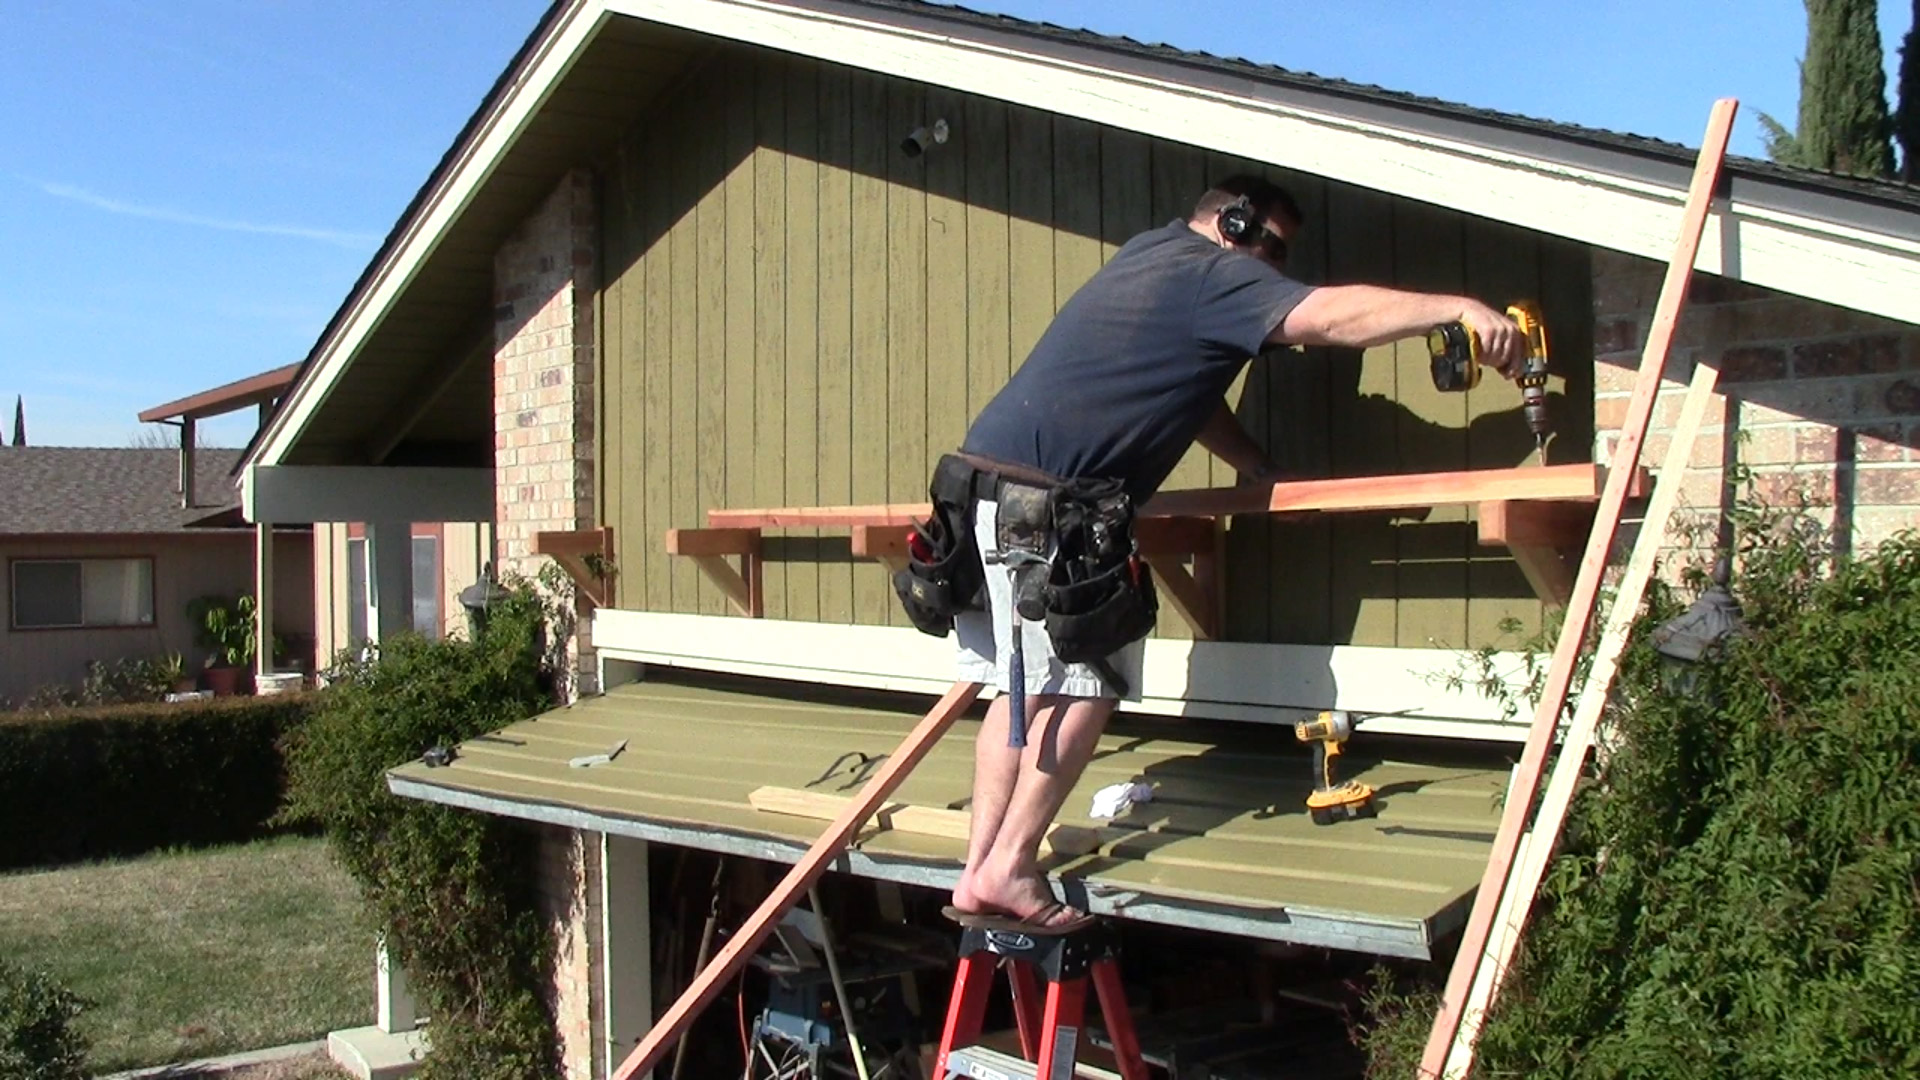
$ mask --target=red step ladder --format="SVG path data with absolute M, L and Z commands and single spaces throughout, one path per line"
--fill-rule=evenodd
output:
M 1149 1080 L 1118 973 L 1119 940 L 1116 930 L 1103 921 L 1070 934 L 1046 936 L 970 927 L 964 931 L 959 950 L 960 958 L 936 1064 L 934 1080 L 947 1080 L 949 1076 L 1028 1078 L 1035 1080 L 1072 1080 L 1078 1047 L 1083 1034 L 1088 984 L 1091 980 L 1123 1080 Z M 1004 963 L 1008 969 L 1023 1061 L 972 1044 L 980 1036 L 995 968 Z M 1039 982 L 1046 982 L 1043 1000 Z

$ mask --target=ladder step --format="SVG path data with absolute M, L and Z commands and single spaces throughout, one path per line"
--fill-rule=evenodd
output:
M 1036 1065 L 1019 1057 L 981 1046 L 973 1046 L 951 1050 L 948 1061 L 949 1075 L 963 1077 L 973 1080 L 1036 1080 Z M 1075 1076 L 1093 1080 L 1122 1080 L 1118 1073 L 1079 1062 L 1075 1066 Z

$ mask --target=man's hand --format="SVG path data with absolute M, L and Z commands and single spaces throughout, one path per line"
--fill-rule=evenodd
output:
M 1462 298 L 1463 302 L 1459 318 L 1478 336 L 1481 346 L 1483 363 L 1494 368 L 1511 381 L 1520 374 L 1529 349 L 1525 334 L 1509 316 L 1471 298 Z

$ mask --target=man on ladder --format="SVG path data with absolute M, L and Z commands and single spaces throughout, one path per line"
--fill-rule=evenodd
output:
M 1435 325 L 1462 320 L 1479 331 L 1488 364 L 1512 376 L 1525 357 L 1525 338 L 1506 315 L 1468 297 L 1416 293 L 1366 285 L 1309 286 L 1284 276 L 1287 249 L 1303 225 L 1299 206 L 1284 190 L 1260 178 L 1236 175 L 1206 191 L 1189 217 L 1133 237 L 1062 307 L 1021 368 L 976 418 L 959 452 L 943 458 L 930 485 L 936 509 L 895 583 L 911 619 L 930 634 L 958 630 L 960 679 L 1000 686 L 977 740 L 968 854 L 947 914 L 969 927 L 1027 935 L 1057 935 L 1085 928 L 1091 917 L 1055 898 L 1037 866 L 1039 842 L 1084 768 L 1141 655 L 1155 606 L 1147 568 L 1133 557 L 1132 510 L 1153 494 L 1196 440 L 1253 482 L 1276 480 L 1278 470 L 1235 417 L 1224 396 L 1249 359 L 1274 344 L 1363 348 L 1424 334 Z

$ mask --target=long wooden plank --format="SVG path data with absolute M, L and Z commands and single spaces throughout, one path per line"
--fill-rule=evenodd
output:
M 1728 98 L 1715 103 L 1692 179 L 1674 255 L 1670 262 L 1622 429 L 1614 467 L 1608 477 L 1517 774 L 1514 788 L 1504 807 L 1500 828 L 1443 995 L 1442 1003 L 1419 1066 L 1421 1077 L 1440 1078 L 1459 1029 L 1480 958 L 1486 947 L 1544 769 L 1600 588 L 1605 568 L 1668 359 L 1676 325 L 1690 285 L 1701 236 L 1718 181 L 1737 103 Z
M 1163 492 L 1150 499 L 1141 511 L 1144 517 L 1215 517 L 1243 514 L 1331 511 L 1364 512 L 1506 500 L 1595 500 L 1600 494 L 1604 470 L 1585 463 L 1558 466 L 1497 469 L 1280 482 L 1273 484 Z M 724 509 L 708 510 L 709 527 L 826 527 L 906 525 L 925 519 L 930 509 L 927 503 L 898 503 L 877 505 Z M 1645 486 L 1637 471 L 1629 490 L 1636 494 Z
M 868 820 L 877 828 L 966 842 L 971 826 L 971 812 L 943 807 L 922 806 L 901 802 L 888 802 L 876 808 Z M 851 800 L 848 796 L 776 786 L 762 786 L 749 793 L 748 802 L 756 811 L 830 821 L 839 817 Z M 1057 824 L 1051 826 L 1042 841 L 1049 852 L 1074 858 L 1098 850 L 1101 845 L 1135 834 L 1133 830 L 1105 830 Z
M 1619 584 L 1576 708 L 1532 828 L 1530 844 L 1505 887 L 1509 897 L 1482 965 L 1486 968 L 1476 980 L 1454 1052 L 1463 1063 L 1470 1060 L 1478 1018 L 1500 990 L 1567 815 L 1587 757 L 1594 744 L 1611 686 L 1660 552 L 1664 547 L 1694 446 L 1717 383 L 1718 370 L 1710 364 L 1697 364 L 1642 526 Z
M 620 1065 L 613 1080 L 628 1080 L 653 1068 L 686 1031 L 700 1012 L 740 971 L 773 930 L 780 917 L 824 875 L 831 861 L 842 853 L 860 825 L 885 801 L 983 690 L 981 683 L 956 682 L 935 704 L 875 774 L 761 904 Z

